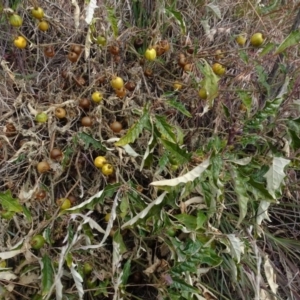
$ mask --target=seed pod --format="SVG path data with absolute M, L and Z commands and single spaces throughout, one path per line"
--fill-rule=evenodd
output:
M 42 174 L 48 172 L 50 169 L 50 164 L 49 166 L 48 162 L 44 161 L 40 162 L 39 162 L 37 166 L 37 169 L 38 173 Z
M 59 107 L 55 109 L 55 116 L 60 119 L 62 119 L 66 117 L 66 110 L 63 108 Z
M 90 100 L 86 98 L 83 98 L 79 100 L 79 105 L 82 109 L 86 110 L 89 109 L 90 105 L 91 105 L 91 101 Z
M 37 200 L 43 200 L 46 196 L 47 194 L 45 190 L 40 190 L 36 192 L 35 197 Z
M 134 90 L 136 86 L 134 82 L 130 81 L 125 84 L 125 88 L 129 91 L 132 91 L 130 92 L 134 91 Z
M 80 55 L 82 51 L 82 47 L 79 45 L 73 44 L 75 45 L 71 45 L 70 50 L 70 51 L 75 53 L 79 56 Z
M 50 158 L 54 160 L 59 161 L 63 158 L 63 154 L 61 150 L 57 148 L 53 148 L 50 153 Z
M 67 57 L 70 61 L 74 63 L 75 61 L 76 63 L 78 59 L 78 55 L 74 52 L 69 52 L 67 56 Z
M 121 123 L 117 121 L 115 121 L 109 125 L 112 131 L 116 133 L 119 133 L 122 129 L 123 127 Z
M 91 127 L 93 122 L 92 123 L 92 119 L 90 117 L 86 116 L 82 118 L 81 121 L 82 126 L 87 127 Z
M 44 51 L 44 55 L 47 57 L 51 58 L 55 56 L 55 51 L 53 46 L 48 46 L 46 47 L 45 47 Z

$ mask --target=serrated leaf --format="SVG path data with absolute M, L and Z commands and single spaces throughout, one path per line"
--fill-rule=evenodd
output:
M 54 274 L 51 259 L 48 255 L 44 255 L 42 258 L 41 262 L 42 264 L 41 272 L 42 280 L 42 293 L 43 295 L 47 295 L 50 291 L 53 284 L 53 276 Z
M 15 198 L 13 198 L 10 190 L 8 190 L 5 192 L 0 193 L 0 204 L 2 205 L 3 209 L 9 212 L 21 212 L 23 211 L 23 207 L 22 206 L 19 202 L 19 199 Z
M 205 88 L 205 89 L 207 93 L 207 100 L 206 100 L 211 108 L 213 105 L 213 100 L 217 97 L 218 93 L 218 82 L 220 79 L 213 71 L 211 67 L 206 60 L 202 59 L 200 64 L 198 64 L 199 67 L 204 76 L 204 79 L 200 82 L 201 88 Z
M 192 181 L 193 181 L 201 176 L 203 172 L 207 169 L 210 164 L 210 159 L 208 159 L 206 160 L 196 167 L 189 172 L 182 176 L 172 179 L 163 180 L 159 181 L 151 182 L 150 185 L 159 186 L 175 186 L 181 183 L 186 183 Z
M 237 93 L 242 102 L 245 106 L 247 110 L 247 112 L 250 112 L 251 111 L 252 103 L 252 99 L 251 94 L 247 93 L 249 92 L 242 91 L 238 91 Z
M 277 283 L 276 282 L 276 273 L 274 270 L 273 266 L 272 266 L 268 257 L 267 255 L 265 258 L 264 268 L 265 272 L 265 273 L 267 280 L 272 292 L 275 296 L 277 293 L 278 287 L 279 287 Z
M 115 10 L 113 8 L 107 7 L 106 8 L 108 15 L 108 19 L 111 25 L 115 39 L 116 38 L 118 37 L 118 31 L 117 18 L 115 14 Z
M 261 202 L 260 200 L 259 208 L 258 206 L 256 221 L 258 225 L 262 225 L 261 224 L 263 220 L 267 220 L 267 221 L 271 222 L 271 221 L 268 214 L 268 209 L 271 203 L 272 202 L 268 201 L 262 200 Z
M 97 1 L 95 0 L 90 0 L 90 1 L 86 8 L 86 16 L 85 20 L 88 25 L 91 23 L 93 18 L 95 9 L 98 7 L 96 4 Z
M 298 119 L 291 119 L 287 121 L 287 124 L 289 128 L 290 129 L 294 131 L 295 131 L 298 136 L 300 135 L 300 118 L 296 118 Z
M 187 292 L 194 293 L 198 294 L 200 291 L 187 283 L 183 280 L 176 277 L 172 277 L 173 283 L 172 281 L 171 287 L 174 288 L 178 289 L 178 290 Z
M 113 237 L 113 242 L 118 244 L 119 245 L 120 253 L 120 254 L 124 254 L 127 250 L 123 240 L 122 233 L 121 235 L 119 228 L 115 233 Z
M 196 230 L 197 226 L 197 218 L 194 216 L 187 214 L 183 213 L 185 214 L 174 215 L 174 217 L 184 225 L 187 229 L 192 230 Z
M 266 90 L 268 95 L 270 95 L 271 86 L 269 85 L 267 81 L 268 79 L 268 75 L 264 69 L 261 65 L 256 65 L 256 67 L 255 67 L 258 77 L 258 81 Z
M 79 132 L 77 135 L 79 139 L 83 141 L 85 151 L 86 149 L 90 149 L 92 147 L 97 150 L 107 151 L 106 147 L 103 146 L 101 142 L 96 140 L 91 136 L 83 132 Z
M 200 259 L 201 263 L 204 263 L 210 266 L 215 267 L 221 264 L 222 263 L 222 259 L 217 255 L 213 249 L 209 248 L 203 248 L 200 250 L 199 257 L 199 261 Z
M 23 206 L 23 212 L 26 217 L 26 218 L 28 222 L 32 222 L 32 216 L 30 210 L 25 206 Z
M 79 298 L 79 300 L 82 300 L 84 295 L 83 284 L 82 285 L 83 279 L 82 277 L 75 268 L 76 265 L 73 262 L 70 268 L 71 273 L 75 283 L 76 288 Z
M 253 157 L 247 157 L 239 159 L 228 160 L 228 161 L 238 165 L 244 166 L 249 164 L 251 162 L 252 158 Z
M 123 229 L 134 224 L 140 219 L 144 218 L 153 207 L 160 204 L 164 199 L 167 193 L 165 192 L 161 194 L 157 199 L 153 201 L 144 209 L 134 217 L 130 220 L 122 225 L 121 228 L 122 229 Z
M 294 31 L 292 31 L 287 37 L 278 47 L 275 52 L 275 54 L 278 54 L 282 52 L 286 49 L 292 46 L 297 45 L 300 41 L 300 31 L 298 30 Z
M 187 151 L 180 148 L 176 142 L 176 144 L 163 139 L 160 139 L 164 147 L 169 151 L 176 162 L 177 165 L 181 165 L 186 163 L 189 162 L 190 159 L 192 154 L 187 152 Z
M 208 7 L 219 19 L 223 18 L 221 16 L 221 12 L 219 7 L 217 5 L 210 3 L 205 6 Z
M 144 112 L 142 116 L 139 121 L 132 126 L 127 132 L 125 136 L 122 137 L 119 141 L 114 144 L 117 146 L 124 146 L 127 144 L 134 142 L 139 136 L 143 130 L 149 122 L 149 118 L 150 118 L 148 110 L 144 110 Z
M 275 46 L 275 44 L 273 43 L 267 43 L 263 48 L 263 49 L 259 54 L 260 58 L 261 57 L 267 54 L 272 51 Z
M 249 199 L 246 188 L 248 179 L 244 177 L 235 170 L 233 170 L 232 174 L 234 185 L 234 189 L 238 200 L 239 208 L 239 217 L 237 225 L 237 227 L 239 226 L 245 217 L 247 212 L 247 206 Z
M 288 131 L 291 139 L 291 145 L 294 150 L 295 148 L 295 150 L 300 148 L 300 139 L 296 132 L 292 130 L 290 130 Z
M 244 243 L 234 234 L 228 234 L 227 237 L 229 241 L 230 245 L 230 253 L 233 258 L 236 259 L 237 263 L 240 263 L 241 255 L 242 254 L 244 253 Z
M 167 101 L 168 105 L 169 105 L 174 108 L 180 112 L 184 115 L 190 118 L 191 117 L 193 116 L 190 113 L 181 102 L 176 101 L 176 98 L 173 98 Z
M 275 200 L 276 198 L 275 193 L 280 187 L 286 175 L 284 171 L 285 166 L 289 164 L 290 160 L 285 159 L 281 157 L 274 157 L 273 160 L 272 164 L 269 170 L 264 176 L 266 178 L 267 182 L 267 186 L 268 192 L 272 195 Z
M 128 259 L 123 267 L 121 280 L 123 285 L 126 285 L 129 277 L 131 273 L 131 261 L 129 258 L 129 261 Z
M 159 159 L 158 163 L 160 171 L 164 169 L 167 165 L 169 161 L 168 155 L 169 156 L 167 152 L 164 152 L 160 158 Z
M 102 203 L 103 202 L 105 197 L 111 197 L 116 191 L 120 186 L 120 183 L 115 183 L 117 184 L 109 184 L 102 190 L 98 192 L 94 195 L 88 199 L 77 205 L 72 207 L 65 211 L 75 211 L 85 209 L 89 209 L 93 210 L 95 205 L 98 203 Z
M 186 25 L 181 13 L 181 12 L 176 10 L 172 7 L 165 7 L 166 11 L 173 15 L 173 16 L 177 21 L 180 25 L 182 35 L 183 34 L 187 33 L 186 32 Z
M 173 131 L 174 127 L 167 123 L 166 118 L 162 116 L 156 115 L 155 118 L 155 124 L 158 130 L 164 138 L 172 142 L 175 142 L 176 144 L 176 137 Z

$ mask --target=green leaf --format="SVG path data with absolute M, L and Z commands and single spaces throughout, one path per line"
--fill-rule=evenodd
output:
M 168 105 L 169 105 L 174 108 L 180 112 L 184 115 L 190 118 L 193 116 L 190 113 L 181 102 L 176 101 L 177 98 L 173 98 L 167 101 Z
M 295 132 L 299 137 L 300 133 L 300 118 L 296 118 L 298 119 L 291 119 L 287 121 L 288 128 Z
M 275 193 L 280 187 L 286 175 L 284 171 L 285 166 L 289 164 L 290 160 L 285 159 L 281 157 L 274 157 L 273 160 L 272 164 L 269 170 L 264 176 L 266 178 L 267 182 L 267 188 L 268 192 L 272 195 L 274 199 L 276 198 Z
M 183 34 L 187 33 L 186 32 L 186 25 L 182 16 L 181 12 L 176 10 L 172 7 L 165 7 L 166 11 L 172 15 L 173 15 L 173 17 L 177 20 L 180 25 L 182 35 Z
M 172 277 L 173 282 L 172 283 L 170 287 L 173 288 L 178 289 L 176 290 L 183 291 L 193 293 L 199 294 L 199 290 L 190 285 L 183 280 L 179 278 L 175 277 Z
M 130 273 L 131 267 L 131 261 L 129 258 L 129 261 L 128 259 L 123 267 L 121 280 L 123 285 L 126 285 L 131 272 Z
M 247 121 L 244 128 L 251 127 L 249 128 L 256 129 L 263 129 L 264 127 L 264 122 L 266 122 L 268 118 L 269 117 L 273 117 L 274 115 L 275 117 L 278 112 L 283 99 L 281 96 L 280 98 L 276 98 L 273 100 L 268 100 L 266 103 L 264 108 L 253 116 L 251 120 Z
M 265 184 L 257 182 L 251 178 L 250 179 L 248 182 L 248 186 L 247 188 L 249 192 L 251 192 L 256 200 L 263 200 L 261 199 L 268 200 L 272 200 L 272 197 L 268 191 L 265 187 Z
M 267 81 L 268 79 L 268 75 L 265 71 L 263 67 L 260 65 L 256 65 L 256 67 L 255 67 L 258 77 L 258 81 L 266 90 L 268 95 L 270 95 L 271 88 Z
M 159 159 L 158 163 L 160 171 L 161 171 L 166 167 L 169 162 L 169 160 L 168 156 L 169 156 L 168 152 L 165 151 L 161 156 Z
M 204 226 L 203 226 L 206 222 L 207 221 L 207 217 L 202 211 L 198 211 L 197 214 L 197 218 L 196 220 L 197 224 L 196 229 L 204 228 Z
M 122 234 L 120 233 L 120 229 L 116 230 L 116 231 L 113 237 L 114 246 L 115 245 L 117 245 L 118 249 L 118 253 L 121 254 L 125 253 L 127 250 L 125 244 L 123 240 Z
M 186 163 L 189 162 L 192 155 L 192 154 L 180 148 L 177 143 L 175 144 L 163 139 L 160 139 L 163 145 L 171 154 L 174 160 L 176 160 L 177 165 L 181 165 Z
M 83 132 L 79 132 L 77 135 L 80 140 L 82 140 L 84 147 L 85 150 L 90 149 L 92 147 L 96 150 L 107 151 L 106 147 L 103 146 L 100 142 L 96 140 L 91 136 Z
M 250 112 L 251 111 L 252 103 L 252 98 L 250 93 L 245 91 L 238 91 L 237 93 L 242 102 L 245 106 L 247 110 L 247 112 Z
M 63 168 L 65 168 L 68 164 L 75 150 L 75 146 L 71 147 L 72 146 L 68 146 L 64 152 L 62 163 Z
M 111 198 L 120 186 L 120 183 L 116 183 L 114 184 L 110 184 L 106 185 L 100 197 L 92 199 L 92 201 L 81 207 L 81 211 L 83 209 L 87 209 L 94 210 L 95 205 L 101 203 L 99 204 L 103 204 L 105 198 Z M 79 204 L 78 206 L 80 206 Z
M 21 207 L 23 208 L 23 212 L 26 217 L 28 222 L 32 222 L 32 216 L 30 210 L 25 206 Z
M 23 208 L 21 204 L 19 203 L 19 199 L 15 198 L 12 197 L 11 192 L 12 191 L 8 190 L 5 192 L 0 193 L 0 204 L 2 205 L 3 209 L 9 212 L 23 212 Z
M 178 215 L 174 215 L 174 217 L 184 225 L 187 229 L 192 230 L 196 230 L 197 226 L 197 218 L 194 216 L 186 214 L 180 214 Z
M 227 106 L 223 103 L 222 104 L 223 110 L 225 115 L 228 120 L 232 119 L 231 118 L 231 115 L 229 110 Z
M 247 212 L 247 206 L 249 199 L 246 188 L 248 179 L 244 177 L 238 172 L 234 168 L 232 171 L 232 177 L 234 184 L 234 189 L 238 200 L 239 208 L 239 218 L 237 226 L 238 227 L 241 223 L 245 217 Z
M 165 117 L 156 115 L 155 118 L 155 123 L 158 130 L 164 138 L 172 142 L 175 142 L 176 144 L 176 137 L 173 131 L 173 129 L 174 127 L 167 123 Z
M 243 62 L 244 61 L 247 65 L 249 61 L 248 53 L 245 51 L 239 51 L 239 55 Z
M 222 263 L 222 259 L 217 255 L 213 249 L 209 248 L 202 248 L 199 253 L 199 261 L 200 259 L 201 263 L 204 263 L 210 266 L 215 267 L 221 264 Z
M 42 281 L 42 293 L 43 295 L 47 295 L 51 289 L 51 288 L 53 284 L 53 275 L 54 275 L 51 259 L 48 255 L 44 255 L 42 258 L 42 267 L 41 271 Z
M 212 155 L 211 158 L 211 163 L 212 177 L 216 187 L 217 185 L 218 187 L 218 183 L 220 180 L 220 174 L 222 170 L 223 164 L 223 160 L 221 156 L 222 155 Z
M 294 31 L 292 31 L 288 36 L 278 47 L 275 52 L 275 54 L 278 54 L 282 52 L 286 49 L 292 46 L 297 45 L 300 41 L 300 31 L 298 30 Z
M 115 14 L 115 10 L 113 8 L 107 7 L 106 8 L 108 15 L 108 19 L 112 27 L 113 33 L 115 38 L 119 37 L 118 36 L 118 27 L 117 22 L 118 20 Z
M 300 139 L 296 132 L 292 130 L 289 130 L 289 134 L 291 138 L 291 145 L 294 150 L 296 150 L 300 148 Z
M 145 126 L 149 123 L 149 117 L 150 119 L 149 112 L 147 109 L 145 109 L 143 114 L 138 122 L 133 125 L 127 132 L 125 136 L 122 137 L 119 141 L 114 144 L 117 146 L 124 146 L 127 144 L 134 142 L 139 136 L 143 130 Z
M 206 7 L 210 8 L 210 9 L 219 19 L 223 18 L 221 16 L 221 12 L 219 6 L 218 6 L 214 4 L 210 3 L 206 5 Z
M 267 54 L 272 51 L 275 46 L 275 44 L 273 43 L 267 43 L 264 47 L 262 51 L 260 52 L 259 56 L 261 57 Z
M 213 100 L 217 97 L 218 93 L 218 82 L 220 79 L 213 71 L 211 67 L 206 60 L 202 59 L 201 61 L 202 63 L 201 64 L 197 64 L 199 67 L 204 76 L 204 78 L 201 82 L 201 88 L 205 88 L 207 92 L 207 100 L 211 108 L 213 105 Z

